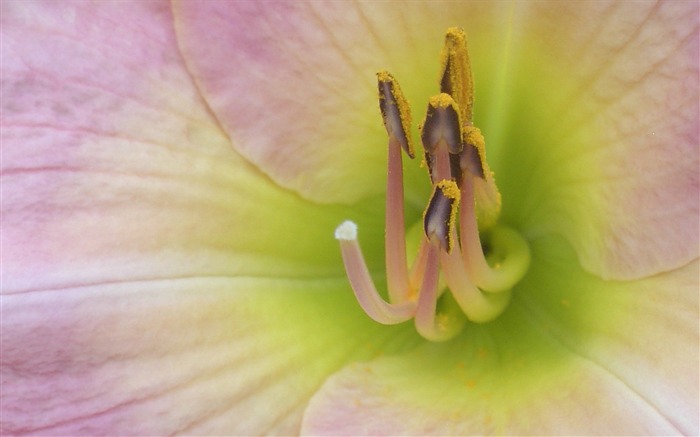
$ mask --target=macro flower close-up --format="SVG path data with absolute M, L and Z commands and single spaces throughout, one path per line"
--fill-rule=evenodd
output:
M 698 1 L 535 1 L 359 2 L 183 0 L 101 1 L 2 0 L 2 82 L 0 435 L 698 435 L 699 423 L 700 60 Z

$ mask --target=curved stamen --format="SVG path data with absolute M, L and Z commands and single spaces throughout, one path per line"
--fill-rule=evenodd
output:
M 465 206 L 462 200 L 466 197 L 471 200 L 465 208 L 460 211 L 460 223 L 465 222 L 465 216 L 470 216 L 476 225 L 473 205 L 474 201 L 472 192 L 470 191 L 471 181 L 468 174 L 461 191 L 454 181 L 441 181 L 436 187 L 425 214 L 425 224 L 426 234 L 431 242 L 440 243 L 440 263 L 443 270 L 448 287 L 460 307 L 469 320 L 480 323 L 492 320 L 502 313 L 510 301 L 510 290 L 494 295 L 484 295 L 480 289 L 472 282 L 465 268 L 465 264 L 471 261 L 470 257 L 463 258 L 461 248 L 457 245 L 448 243 L 457 240 L 457 232 L 454 225 L 456 220 L 457 206 Z M 478 229 L 474 227 L 475 235 L 468 234 L 479 247 L 479 256 L 483 259 L 480 243 Z M 421 303 L 419 299 L 417 315 L 421 312 Z
M 515 284 L 521 280 L 529 268 L 530 258 L 529 246 L 518 232 L 503 226 L 497 226 L 492 231 L 492 245 L 504 253 L 501 261 L 492 267 L 488 264 L 482 248 L 474 206 L 473 182 L 476 177 L 465 174 L 465 180 L 461 189 L 460 242 L 463 253 L 464 267 L 469 276 L 480 289 L 490 292 L 496 292 L 509 291 Z
M 374 320 L 383 324 L 397 324 L 408 320 L 413 317 L 416 307 L 415 302 L 404 302 L 395 304 L 387 303 L 379 294 L 372 280 L 364 259 L 361 249 L 357 240 L 357 225 L 350 221 L 345 221 L 335 230 L 335 237 L 339 241 L 343 260 L 347 276 L 356 297 L 364 311 Z
M 460 155 L 460 160 L 459 164 L 463 179 L 468 179 L 466 183 L 473 184 L 473 194 L 477 208 L 475 209 L 478 220 L 479 229 L 485 230 L 496 224 L 500 215 L 501 207 L 501 196 L 495 182 L 493 174 L 488 165 L 485 154 L 485 142 L 480 129 L 470 125 L 463 127 L 462 131 L 464 147 L 463 151 Z M 470 175 L 477 176 L 470 179 Z
M 473 322 L 478 323 L 482 323 L 490 321 L 494 319 L 503 312 L 509 303 L 511 294 L 510 290 L 495 294 L 485 294 L 471 281 L 463 263 L 459 249 L 455 249 L 450 253 L 443 252 L 441 255 L 441 265 L 448 286 L 458 304 L 468 319 Z
M 435 240 L 431 240 L 427 252 L 427 260 L 424 278 L 419 295 L 415 318 L 415 326 L 420 335 L 429 340 L 434 341 L 445 341 L 451 339 L 461 331 L 464 324 L 463 319 L 452 317 L 446 314 L 436 314 L 438 296 L 439 263 L 440 242 Z
M 409 283 L 411 287 L 411 291 L 415 291 L 415 294 L 419 290 L 423 281 L 425 269 L 426 268 L 429 245 L 427 238 L 423 237 L 421 240 L 416 259 L 414 261 L 409 274 Z M 415 298 L 415 295 L 410 295 L 409 298 Z

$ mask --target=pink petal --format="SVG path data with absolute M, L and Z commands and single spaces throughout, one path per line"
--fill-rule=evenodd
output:
M 384 192 L 386 137 L 378 107 L 375 71 L 389 68 L 408 92 L 418 91 L 421 98 L 415 102 L 414 125 L 423 118 L 426 99 L 437 87 L 438 56 L 449 11 L 422 2 L 401 7 L 401 17 L 395 4 L 390 2 L 357 3 L 337 2 L 326 4 L 311 2 L 245 2 L 209 1 L 203 3 L 177 2 L 175 8 L 179 41 L 188 64 L 203 94 L 237 149 L 279 183 L 314 201 L 349 203 Z M 252 90 L 254 98 L 242 98 Z M 434 26 L 423 26 L 431 19 Z

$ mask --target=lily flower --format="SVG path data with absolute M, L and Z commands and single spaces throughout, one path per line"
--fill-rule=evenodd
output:
M 2 1 L 2 380 L 0 433 L 10 435 L 317 434 L 352 435 L 559 434 L 698 434 L 699 83 L 698 2 L 365 2 L 62 2 Z M 402 158 L 402 146 L 427 164 Z M 409 109 L 423 125 L 409 123 Z M 497 307 L 478 306 L 501 298 Z

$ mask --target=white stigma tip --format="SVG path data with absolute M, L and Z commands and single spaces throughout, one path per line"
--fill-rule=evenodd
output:
M 335 238 L 339 240 L 357 240 L 357 234 L 358 228 L 356 224 L 350 220 L 346 220 L 336 228 L 335 233 Z

